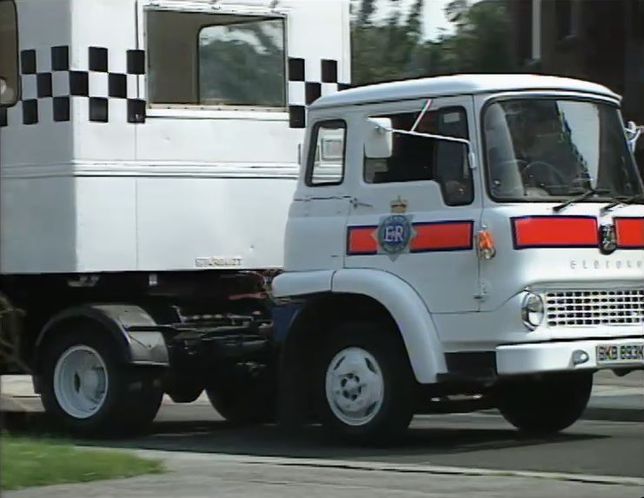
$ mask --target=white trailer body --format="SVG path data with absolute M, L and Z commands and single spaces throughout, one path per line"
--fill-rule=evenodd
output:
M 153 418 L 164 390 L 177 401 L 190 402 L 206 387 L 217 409 L 229 419 L 243 419 L 253 412 L 236 403 L 252 399 L 267 412 L 273 405 L 269 389 L 257 387 L 256 372 L 271 380 L 270 307 L 266 297 L 266 276 L 283 266 L 283 236 L 296 182 L 309 104 L 348 85 L 350 77 L 349 1 L 339 0 L 0 0 L 0 303 L 1 321 L 0 373 L 31 372 L 47 411 L 67 428 L 85 433 L 136 429 Z
M 350 81 L 348 3 L 331 0 L 242 1 L 62 0 L 18 0 L 17 5 L 21 80 L 20 101 L 3 111 L 1 138 L 2 183 L 0 269 L 2 274 L 81 273 L 189 270 L 208 268 L 251 269 L 282 267 L 282 237 L 298 171 L 299 147 L 303 138 L 305 105 Z

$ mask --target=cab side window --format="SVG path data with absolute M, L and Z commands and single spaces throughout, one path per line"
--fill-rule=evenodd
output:
M 18 63 L 17 22 L 17 14 L 15 5 L 13 0 L 0 0 L 0 106 L 10 106 L 16 103 L 19 98 L 20 93 Z
M 318 122 L 313 128 L 311 139 L 311 146 L 307 165 L 306 184 L 310 186 L 323 186 L 338 185 L 342 183 L 344 176 L 346 149 L 346 135 L 347 127 L 346 122 L 339 120 Z
M 468 159 L 468 150 L 464 144 L 440 140 L 419 136 L 393 133 L 393 145 L 391 157 L 384 159 L 374 159 L 365 157 L 364 178 L 367 183 L 389 183 L 433 180 L 441 186 L 444 203 L 453 206 L 470 204 L 473 200 L 473 181 Z M 416 128 L 416 132 L 468 139 L 468 130 L 466 112 L 462 107 L 449 107 L 426 113 Z M 374 118 L 386 118 L 390 120 L 394 130 L 410 131 L 418 118 L 419 112 L 374 116 Z

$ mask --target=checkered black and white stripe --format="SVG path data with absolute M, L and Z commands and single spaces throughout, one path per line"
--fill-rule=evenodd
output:
M 288 68 L 289 86 L 289 104 L 290 124 L 291 128 L 306 128 L 306 107 L 322 96 L 349 88 L 350 84 L 339 81 L 338 61 L 329 59 L 318 61 L 300 58 L 289 58 Z
M 22 83 L 21 100 L 15 107 L 0 113 L 0 126 L 32 125 L 47 121 L 60 122 L 67 122 L 71 120 L 71 105 L 87 105 L 89 121 L 100 123 L 114 122 L 122 120 L 131 123 L 141 123 L 145 121 L 146 109 L 146 101 L 137 98 L 137 76 L 145 73 L 145 53 L 141 50 L 128 50 L 126 56 L 126 66 L 115 72 L 109 65 L 109 55 L 107 47 L 88 47 L 88 68 L 81 70 L 70 67 L 70 51 L 68 46 L 55 46 L 48 50 L 40 50 L 30 49 L 21 51 L 20 60 Z
M 126 68 L 118 72 L 110 67 L 108 49 L 103 47 L 88 47 L 88 70 L 80 70 L 70 67 L 70 50 L 68 46 L 57 46 L 45 51 L 30 49 L 21 51 L 22 99 L 13 109 L 0 108 L 0 127 L 20 125 L 32 125 L 48 121 L 67 122 L 71 120 L 71 102 L 88 105 L 88 121 L 100 123 L 115 122 L 144 123 L 146 116 L 146 101 L 137 98 L 137 76 L 145 74 L 145 52 L 141 50 L 127 50 Z M 315 60 L 300 58 L 289 58 L 288 68 L 289 82 L 289 111 L 291 128 L 306 128 L 306 107 L 322 96 L 349 88 L 350 84 L 339 81 L 338 72 L 338 61 L 329 59 Z

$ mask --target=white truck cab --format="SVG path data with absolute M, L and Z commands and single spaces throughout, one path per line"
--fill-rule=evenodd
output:
M 388 438 L 407 426 L 413 413 L 424 410 L 433 397 L 465 393 L 482 395 L 520 430 L 545 433 L 560 431 L 574 422 L 584 410 L 591 391 L 593 372 L 610 368 L 621 374 L 644 367 L 644 222 L 643 187 L 629 145 L 635 140 L 636 128 L 624 129 L 619 110 L 620 97 L 601 85 L 576 80 L 534 75 L 459 75 L 377 85 L 351 90 L 323 98 L 311 106 L 303 166 L 286 229 L 285 272 L 273 281 L 274 295 L 300 302 L 301 309 L 290 327 L 302 365 L 314 365 L 310 378 L 324 422 L 347 436 L 361 439 Z

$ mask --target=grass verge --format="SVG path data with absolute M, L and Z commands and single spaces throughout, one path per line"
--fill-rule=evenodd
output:
M 6 490 L 12 490 L 30 487 L 58 484 L 88 482 L 98 480 L 131 477 L 144 474 L 164 472 L 164 467 L 160 461 L 145 459 L 124 452 L 80 449 L 64 443 L 45 440 L 34 440 L 3 435 L 0 441 L 0 488 Z

